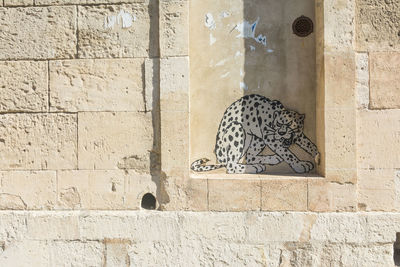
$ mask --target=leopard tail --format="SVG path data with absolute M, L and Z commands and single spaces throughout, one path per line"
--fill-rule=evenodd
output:
M 205 165 L 209 160 L 205 158 L 194 161 L 191 165 L 191 170 L 195 171 L 196 172 L 200 172 L 209 171 L 225 167 L 227 165 L 223 164 L 209 165 Z

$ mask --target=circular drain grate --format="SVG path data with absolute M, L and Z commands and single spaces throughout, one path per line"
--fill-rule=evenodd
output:
M 305 16 L 301 16 L 294 21 L 292 25 L 293 33 L 300 37 L 305 37 L 309 35 L 313 32 L 313 27 L 314 29 L 313 23 L 311 19 Z

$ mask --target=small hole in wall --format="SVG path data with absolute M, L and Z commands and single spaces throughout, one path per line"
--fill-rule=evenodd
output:
M 393 246 L 394 250 L 394 254 L 393 255 L 395 266 L 400 266 L 400 233 L 396 233 L 396 240 Z
M 144 209 L 150 210 L 154 210 L 156 207 L 156 199 L 153 194 L 149 193 L 146 193 L 143 197 L 141 203 L 141 207 Z

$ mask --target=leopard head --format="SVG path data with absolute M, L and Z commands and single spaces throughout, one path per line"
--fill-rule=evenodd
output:
M 305 115 L 297 113 L 298 112 L 287 110 L 280 111 L 275 111 L 273 123 L 274 135 L 275 140 L 278 140 L 282 142 L 282 146 L 286 147 L 286 148 L 292 145 L 303 131 L 304 127 L 304 123 Z

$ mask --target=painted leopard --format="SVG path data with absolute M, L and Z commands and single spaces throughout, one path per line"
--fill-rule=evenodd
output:
M 200 159 L 193 162 L 191 166 L 192 170 L 197 172 L 208 171 L 224 167 L 226 167 L 228 173 L 260 173 L 266 170 L 266 165 L 275 165 L 284 161 L 297 173 L 306 173 L 311 171 L 314 167 L 312 162 L 299 160 L 294 153 L 289 150 L 290 146 L 296 144 L 309 154 L 315 158 L 318 154 L 317 146 L 311 142 L 303 133 L 305 115 L 302 115 L 294 111 L 288 110 L 277 100 L 271 100 L 260 95 L 252 94 L 243 97 L 235 102 L 230 106 L 226 110 L 221 121 L 216 138 L 215 153 L 219 164 L 213 165 L 206 165 L 209 159 Z M 276 154 L 270 155 L 259 155 L 267 145 Z M 242 162 L 244 157 L 245 163 Z

